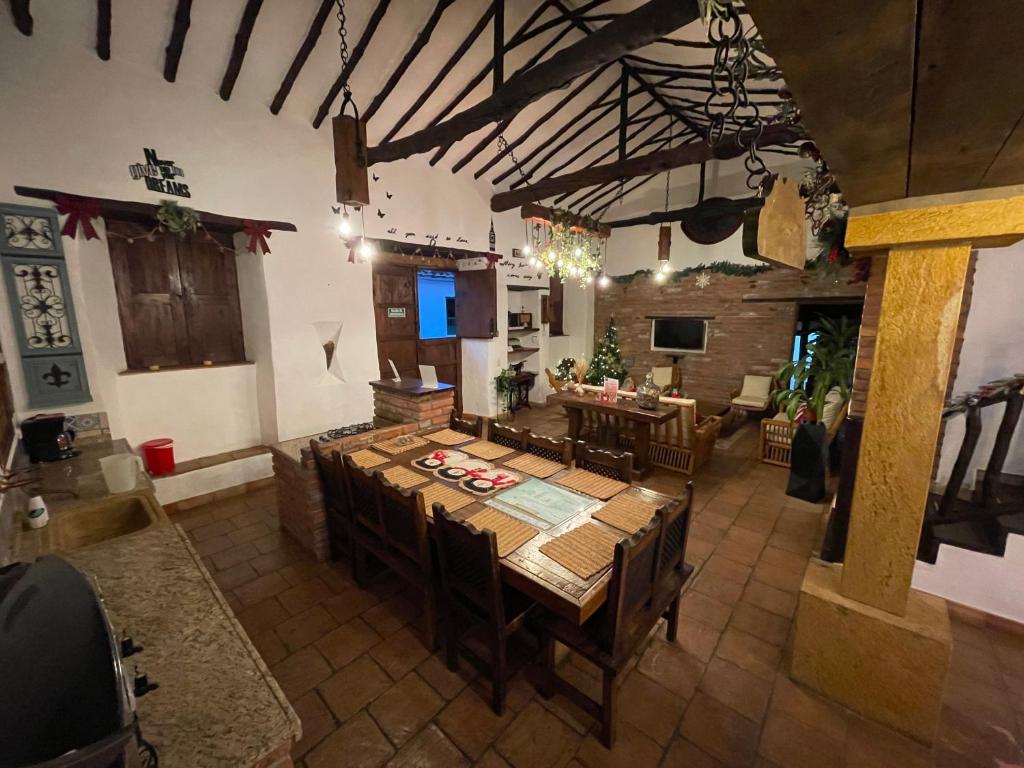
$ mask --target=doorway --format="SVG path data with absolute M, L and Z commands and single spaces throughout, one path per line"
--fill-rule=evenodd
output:
M 796 327 L 794 333 L 792 352 L 792 361 L 797 361 L 806 356 L 808 346 L 816 339 L 822 317 L 837 321 L 845 317 L 853 324 L 859 328 L 863 310 L 863 301 L 853 302 L 803 303 L 799 305 Z M 781 382 L 787 386 L 793 386 L 794 382 Z

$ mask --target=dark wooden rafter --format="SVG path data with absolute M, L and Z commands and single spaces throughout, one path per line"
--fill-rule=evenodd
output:
M 233 89 L 241 70 L 255 24 L 263 4 L 263 0 L 247 0 L 233 43 L 232 50 L 226 70 L 220 86 L 219 93 L 222 100 L 226 101 L 230 99 Z
M 504 29 L 505 9 L 504 0 L 492 0 L 491 4 L 493 19 L 493 52 L 492 75 L 492 93 L 500 88 L 504 82 Z
M 435 125 L 464 99 L 484 78 L 490 70 L 490 63 L 473 79 L 467 83 L 459 94 L 451 100 L 437 117 L 430 124 Z M 549 51 L 553 49 L 571 31 L 571 27 L 565 26 L 549 43 L 546 47 L 538 51 L 525 63 L 517 70 L 514 76 L 526 71 L 533 66 Z M 440 148 L 430 159 L 430 164 L 434 166 L 451 148 L 456 141 L 452 141 Z M 513 46 L 506 46 L 506 52 Z M 515 116 L 510 114 L 509 119 Z
M 192 0 L 178 0 L 174 14 L 170 39 L 165 51 L 164 79 L 168 82 L 175 82 L 186 36 L 191 24 L 191 14 Z
M 482 167 L 474 173 L 474 178 L 480 178 L 487 170 L 520 145 L 538 128 L 544 125 L 563 109 L 571 100 L 597 80 L 610 65 L 606 65 L 595 70 L 585 77 L 568 93 L 547 111 L 544 115 L 529 126 L 514 140 L 510 142 L 504 150 L 500 150 Z M 508 118 L 500 123 L 459 160 L 452 167 L 452 172 L 457 172 L 494 141 L 512 123 L 512 118 Z
M 616 90 L 618 84 L 614 82 L 591 102 L 579 109 L 576 113 L 564 120 L 565 127 L 576 125 L 590 115 L 590 120 L 586 122 L 583 130 L 592 126 L 616 109 L 615 103 L 597 113 L 593 113 L 600 103 Z M 555 130 L 551 139 L 544 141 L 519 160 L 518 166 L 513 165 L 498 175 L 492 183 L 496 184 L 500 183 L 509 176 L 518 172 L 518 168 L 523 168 L 550 145 L 551 141 L 562 138 L 566 135 L 563 130 Z M 532 170 L 526 171 L 527 177 L 542 164 L 537 163 Z M 574 137 L 583 131 L 577 131 Z
M 537 151 L 547 149 L 546 153 L 530 168 L 525 170 L 526 179 L 532 178 L 539 170 L 559 152 L 567 147 L 580 136 L 616 109 L 618 105 L 612 104 L 590 120 L 580 125 L 576 131 L 564 136 L 561 132 L 555 133 L 555 138 L 560 138 L 554 147 L 549 148 L 551 142 L 544 143 L 528 156 L 527 160 L 533 156 Z M 618 133 L 622 124 L 618 123 L 597 137 L 596 141 L 591 143 L 569 158 L 568 162 L 561 164 L 560 168 L 578 159 L 591 149 L 594 145 Z M 650 100 L 637 110 L 633 117 L 642 116 L 651 106 L 656 106 L 656 102 Z M 529 182 L 521 176 L 510 185 L 513 189 L 524 185 Z M 503 179 L 504 175 L 495 179 L 495 184 Z M 629 126 L 629 118 L 625 124 Z M 558 172 L 553 170 L 552 174 Z
M 30 0 L 10 0 L 11 11 L 15 25 L 19 32 L 26 36 L 31 36 L 33 32 L 34 21 L 30 9 Z
M 313 121 L 313 128 L 319 128 L 322 123 L 329 113 L 331 106 L 349 79 L 353 70 L 360 61 L 390 5 L 391 0 L 379 0 L 367 23 L 356 45 L 351 51 L 348 63 L 344 66 L 319 107 Z
M 550 58 L 521 74 L 514 76 L 496 93 L 450 119 L 403 138 L 371 148 L 368 154 L 371 163 L 388 162 L 405 158 L 460 139 L 486 125 L 514 114 L 546 93 L 564 86 L 579 75 L 605 63 L 618 60 L 627 52 L 644 47 L 659 36 L 696 20 L 698 13 L 696 0 L 649 0 L 645 4 L 607 24 L 584 39 L 555 52 Z
M 279 113 L 301 71 L 321 36 L 325 23 L 335 4 L 335 0 L 322 0 L 303 41 L 286 74 L 270 106 L 270 111 L 275 115 Z
M 100 59 L 106 61 L 110 60 L 111 52 L 112 14 L 111 4 L 111 0 L 97 0 L 97 28 L 96 51 Z
M 626 135 L 628 127 L 629 111 L 628 113 L 629 91 L 629 80 L 626 68 L 622 66 L 620 74 L 620 82 L 619 105 L 620 110 L 618 132 L 618 151 L 619 159 L 622 160 L 626 158 Z
M 383 137 L 382 141 L 388 141 L 398 133 L 421 108 L 477 40 L 491 20 L 496 8 L 491 4 L 487 8 L 468 35 L 439 70 L 430 83 L 422 91 L 414 102 L 403 114 Z
M 375 96 L 361 116 L 364 121 L 370 121 L 396 86 L 402 77 L 415 60 L 421 51 L 427 44 L 446 10 L 453 4 L 455 0 L 438 0 L 428 19 L 416 37 L 412 45 L 403 57 L 397 67 L 391 74 L 383 87 Z
M 713 147 L 709 146 L 702 140 L 683 145 L 667 150 L 630 158 L 600 166 L 594 166 L 560 176 L 549 178 L 526 187 L 496 194 L 491 198 L 491 209 L 496 212 L 510 209 L 532 201 L 542 199 L 568 191 L 606 182 L 630 178 L 652 172 L 659 173 L 672 168 L 695 164 L 712 159 L 727 159 L 740 156 L 746 150 L 736 141 L 735 135 L 729 140 L 725 140 Z M 800 131 L 788 125 L 777 124 L 766 127 L 758 140 L 758 146 L 769 146 L 790 143 L 800 137 Z
M 702 215 L 741 214 L 751 207 L 758 207 L 764 203 L 763 198 L 751 197 L 736 199 L 709 200 L 700 205 L 667 211 L 655 211 L 641 216 L 605 222 L 611 229 L 683 221 L 693 217 L 696 212 Z
M 621 190 L 620 197 L 624 197 L 631 190 L 626 190 L 622 180 L 616 180 L 611 182 L 607 182 L 586 191 L 575 200 L 569 203 L 564 207 L 580 210 L 590 204 L 606 198 L 612 191 Z M 669 137 L 665 137 L 658 140 L 653 146 L 653 151 L 658 151 L 669 146 L 671 142 Z M 658 174 L 651 174 L 644 178 L 641 184 L 653 178 Z

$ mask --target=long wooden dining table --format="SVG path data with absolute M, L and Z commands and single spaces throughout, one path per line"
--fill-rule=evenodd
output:
M 611 564 L 586 580 L 539 551 L 545 543 L 575 528 L 591 522 L 625 538 L 629 535 L 592 517 L 607 502 L 575 491 L 570 491 L 592 501 L 570 518 L 546 530 L 538 530 L 537 535 L 500 559 L 500 569 L 503 581 L 531 598 L 544 607 L 577 624 L 585 622 L 606 601 Z M 468 435 L 462 444 L 442 445 L 430 441 L 430 433 L 418 435 L 429 442 L 394 455 L 381 451 L 373 451 L 389 461 L 371 468 L 375 471 L 401 466 L 421 475 L 428 481 L 409 490 L 420 491 L 433 481 L 474 497 L 471 503 L 449 514 L 463 521 L 491 507 L 483 502 L 493 498 L 499 499 L 508 490 L 501 490 L 484 495 L 476 495 L 415 465 L 416 460 L 439 449 L 459 451 L 472 442 L 487 442 Z M 519 475 L 523 482 L 533 479 L 552 484 L 562 490 L 570 490 L 554 483 L 571 471 L 568 467 L 545 479 L 534 478 L 521 470 L 505 467 L 506 463 L 524 454 L 517 450 L 487 461 L 496 467 Z M 673 497 L 633 484 L 616 496 L 627 495 L 660 507 L 671 501 Z M 427 516 L 432 531 L 433 527 L 432 510 L 427 509 Z M 681 485 L 681 495 L 689 492 Z

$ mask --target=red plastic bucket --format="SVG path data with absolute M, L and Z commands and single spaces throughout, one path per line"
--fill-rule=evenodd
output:
M 156 476 L 172 473 L 175 469 L 175 464 L 173 448 L 173 440 L 168 438 L 158 438 L 142 443 L 143 456 L 147 470 L 151 475 Z

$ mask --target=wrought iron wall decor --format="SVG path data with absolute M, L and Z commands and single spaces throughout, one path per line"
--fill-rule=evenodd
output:
M 86 402 L 91 399 L 68 279 L 56 212 L 51 209 L 4 205 L 0 209 L 3 222 L 3 236 L 0 240 L 0 262 L 22 363 L 30 407 L 46 407 Z

